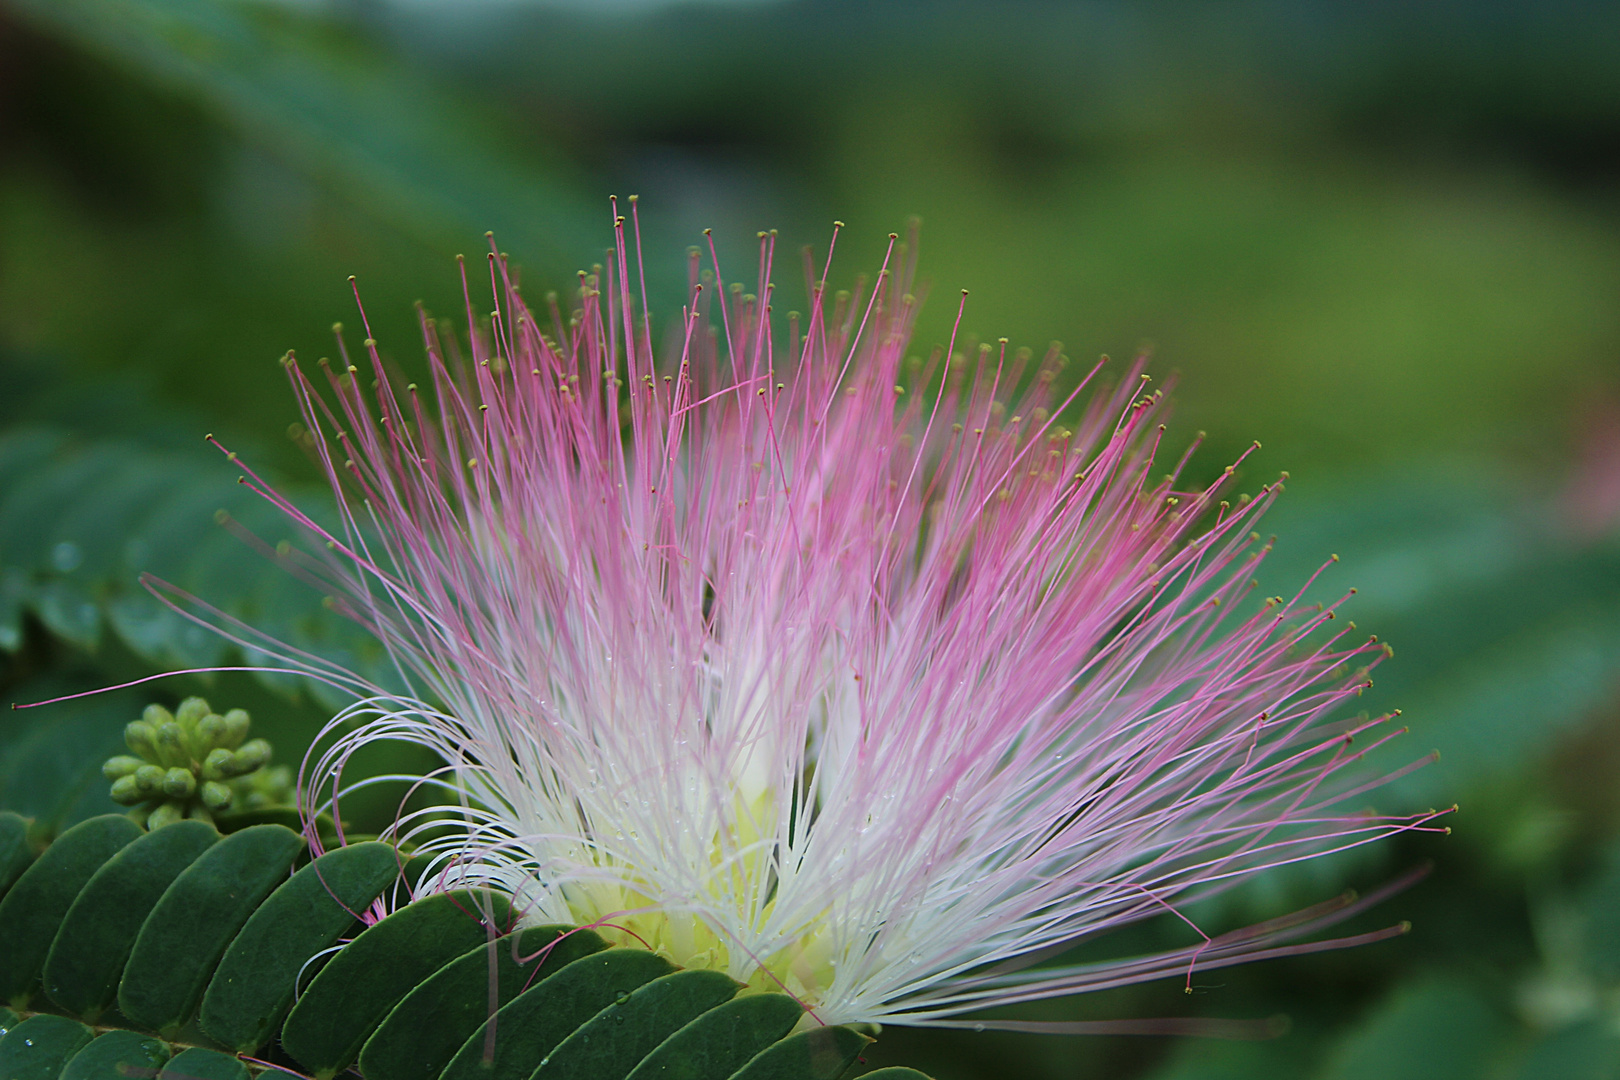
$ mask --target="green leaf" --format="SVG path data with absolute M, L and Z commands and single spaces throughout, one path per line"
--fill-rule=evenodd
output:
M 245 1064 L 234 1057 L 207 1048 L 193 1047 L 174 1056 L 157 1076 L 157 1080 L 250 1080 L 250 1074 Z
M 1320 1075 L 1323 1080 L 1361 1080 L 1370 1076 L 1386 1080 L 1473 1080 L 1488 1073 L 1490 1064 L 1501 1059 L 1507 1027 L 1475 987 L 1458 980 L 1436 979 L 1399 988 L 1338 1045 Z
M 26 426 L 12 429 L 0 435 L 0 490 L 10 490 L 38 468 L 43 463 L 59 453 L 68 440 L 67 432 L 54 428 Z
M 398 681 L 380 647 L 361 627 L 321 607 L 323 598 L 237 534 L 243 530 L 261 537 L 297 536 L 300 532 L 277 508 L 234 481 L 236 474 L 223 463 L 203 456 L 154 450 L 119 440 L 77 441 L 60 432 L 39 430 L 0 439 L 0 476 L 10 460 L 19 466 L 21 480 L 0 493 L 0 648 L 11 650 L 21 646 L 20 614 L 32 610 L 54 634 L 83 648 L 93 648 L 106 628 L 154 668 L 207 667 L 222 663 L 233 646 L 217 633 L 186 618 L 149 593 L 139 580 L 143 573 L 172 584 L 274 639 L 347 665 L 387 686 Z M 255 678 L 281 693 L 303 689 L 328 706 L 347 704 L 321 683 L 263 672 Z M 318 520 L 330 517 L 330 496 L 324 491 L 298 494 Z M 253 661 L 277 666 L 260 651 L 249 649 Z M 4 772 L 0 768 L 0 798 L 4 798 Z
M 36 819 L 35 831 L 49 835 L 86 818 L 123 810 L 108 796 L 108 785 L 101 772 L 102 761 L 123 749 L 123 727 L 140 712 L 131 692 L 119 692 L 33 709 L 0 711 L 0 806 Z M 44 700 L 93 687 L 77 681 L 47 678 L 30 681 L 14 690 L 15 700 L 25 702 Z
M 543 982 L 527 990 L 498 1011 L 469 1038 L 441 1074 L 441 1080 L 527 1080 L 547 1054 L 584 1023 L 641 986 L 676 969 L 666 959 L 642 949 L 614 948 L 571 962 Z M 486 1063 L 487 1031 L 492 1023 L 496 1032 L 491 1059 Z
M 513 918 L 508 897 L 485 891 L 461 890 L 420 899 L 368 928 L 338 954 L 317 975 L 288 1016 L 283 1029 L 282 1045 L 292 1056 L 319 1077 L 331 1077 L 351 1064 L 369 1034 L 410 990 L 446 964 L 487 943 L 490 936 L 505 932 Z
M 1584 890 L 1582 901 L 1585 916 L 1583 957 L 1588 968 L 1596 977 L 1606 983 L 1620 982 L 1620 848 L 1611 848 L 1599 875 Z
M 616 1000 L 566 1038 L 543 1058 L 533 1080 L 623 1080 L 649 1052 L 677 1031 L 707 1011 L 734 998 L 741 985 L 721 972 L 708 970 L 682 970 L 654 980 Z
M 170 1057 L 168 1046 L 154 1037 L 123 1029 L 114 1029 L 101 1034 L 77 1052 L 69 1061 L 61 1074 L 60 1080 L 110 1080 L 114 1078 L 155 1077 Z
M 804 1014 L 803 1006 L 791 996 L 775 993 L 757 993 L 735 998 L 700 1015 L 661 1043 L 631 1071 L 627 1080 L 706 1080 L 710 1077 L 728 1077 L 772 1043 L 788 1035 Z
M 138 837 L 102 865 L 79 893 L 63 921 L 45 962 L 43 978 L 44 992 L 61 1008 L 92 1024 L 116 998 L 119 978 L 144 922 L 164 892 L 180 874 L 221 838 L 213 827 L 200 821 L 182 821 Z
M 480 889 L 430 896 L 380 920 L 332 955 L 281 1027 L 281 1046 L 318 1077 L 333 1077 L 364 1043 L 362 1066 L 369 1080 L 565 1077 L 593 1080 L 750 1076 L 812 1080 L 839 1074 L 869 1040 L 850 1029 L 817 1029 L 777 1041 L 801 1019 L 802 1007 L 786 994 L 735 996 L 741 985 L 717 970 L 681 970 L 645 948 L 609 948 L 593 930 L 546 926 L 500 936 L 514 918 L 509 898 Z M 55 1001 L 89 1016 L 103 1008 L 115 977 L 122 1016 L 174 1040 L 203 996 L 204 1033 L 249 1045 L 272 1037 L 300 971 L 397 877 L 400 855 L 388 845 L 367 840 L 330 852 L 288 878 L 303 838 L 279 825 L 260 823 L 220 839 L 210 826 L 184 821 L 146 834 L 124 817 L 109 815 L 69 830 L 34 863 L 0 906 L 37 922 L 49 948 L 44 969 Z M 0 1080 L 37 1071 L 55 1078 L 72 1057 L 72 1080 L 136 1071 L 191 1080 L 248 1075 L 240 1060 L 209 1048 L 176 1046 L 176 1058 L 160 1040 L 115 1027 L 96 1041 L 78 1021 L 42 1014 L 24 1018 L 0 1007 L 0 1041 L 13 1029 L 45 1032 L 53 1057 L 13 1041 L 22 1072 L 0 1071 Z M 19 906 L 18 897 L 70 897 L 66 918 Z M 37 961 L 0 933 L 0 955 L 25 974 Z M 126 842 L 86 860 L 98 836 L 109 831 Z
M 377 842 L 363 842 L 329 851 L 299 870 L 254 911 L 226 952 L 205 993 L 199 1019 L 202 1028 L 223 1046 L 242 1053 L 252 1052 L 267 1041 L 292 1007 L 297 979 L 310 959 L 333 945 L 356 922 L 356 918 L 397 878 L 400 856 L 392 846 Z
M 240 831 L 221 840 L 183 871 L 163 894 L 139 932 L 118 989 L 119 1010 L 133 1022 L 170 1037 L 190 1019 L 219 960 L 253 911 L 286 878 L 305 843 L 300 835 L 277 825 L 261 825 Z
M 21 1009 L 36 989 L 41 969 L 58 929 L 74 898 L 100 867 L 117 852 L 141 835 L 142 830 L 125 816 L 107 815 L 85 821 L 63 833 L 23 874 L 0 902 L 0 1001 L 9 1001 Z
M 1441 763 L 1407 776 L 1378 795 L 1380 802 L 1414 806 L 1447 803 L 1552 749 L 1552 733 L 1585 723 L 1611 695 L 1620 666 L 1620 548 L 1612 537 L 1584 538 L 1574 535 L 1560 509 L 1510 485 L 1434 470 L 1396 479 L 1380 475 L 1376 487 L 1329 491 L 1313 499 L 1290 494 L 1265 520 L 1281 539 L 1257 572 L 1264 591 L 1292 593 L 1334 551 L 1343 557 L 1307 593 L 1307 601 L 1332 601 L 1353 585 L 1361 591 L 1339 612 L 1395 646 L 1395 655 L 1374 671 L 1375 685 L 1358 704 L 1375 712 L 1397 706 L 1413 732 L 1397 746 L 1414 758 L 1434 747 L 1442 752 Z
M 93 1032 L 86 1025 L 67 1018 L 46 1014 L 39 1014 L 30 1017 L 10 1029 L 0 1041 L 0 1076 L 8 1080 L 57 1080 L 68 1061 L 93 1039 Z
M 474 950 L 441 968 L 402 999 L 368 1040 L 359 1055 L 360 1072 L 370 1080 L 433 1080 L 494 1010 L 501 1008 L 529 986 L 539 983 L 577 959 L 604 950 L 608 945 L 595 932 L 560 926 L 542 926 L 491 941 L 486 949 Z
M 173 4 L 136 0 L 15 0 L 14 9 L 44 29 L 138 71 L 143 77 L 192 97 L 274 155 L 353 198 L 357 204 L 425 239 L 447 243 L 493 228 L 510 249 L 532 258 L 556 258 L 560 241 L 570 261 L 600 244 L 582 230 L 595 208 L 583 205 L 555 175 L 561 163 L 513 160 L 490 149 L 507 143 L 476 110 L 435 89 L 419 68 L 386 62 L 352 47 L 334 49 L 319 25 L 283 14 L 275 19 L 248 6 Z
M 298 808 L 287 806 L 272 806 L 254 809 L 232 810 L 216 816 L 215 823 L 221 833 L 228 834 L 256 825 L 267 824 L 277 824 L 300 833 L 304 832 L 304 820 Z M 333 820 L 329 814 L 323 812 L 316 817 L 316 831 L 323 844 L 335 848 L 338 843 L 337 831 Z
M 872 1039 L 847 1027 L 817 1027 L 781 1040 L 760 1053 L 733 1074 L 730 1080 L 837 1080 L 852 1064 Z
M 0 896 L 4 895 L 27 868 L 38 857 L 39 850 L 31 841 L 29 834 L 31 824 L 29 820 L 11 811 L 0 811 Z
M 1613 1030 L 1611 1025 L 1600 1020 L 1592 1020 L 1569 1027 L 1540 1039 L 1530 1047 L 1517 1074 L 1519 1080 L 1611 1080 L 1620 1074 L 1620 1035 Z

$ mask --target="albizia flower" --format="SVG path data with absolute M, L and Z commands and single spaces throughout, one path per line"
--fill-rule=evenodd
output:
M 308 431 L 341 501 L 346 527 L 329 535 L 340 608 L 376 633 L 417 689 L 411 698 L 376 690 L 338 719 L 356 727 L 313 768 L 313 790 L 333 785 L 350 750 L 377 737 L 414 740 L 443 755 L 457 821 L 406 817 L 399 826 L 440 858 L 424 889 L 488 883 L 513 892 L 530 921 L 582 923 L 764 988 L 787 988 L 826 1022 L 951 1023 L 964 1012 L 1314 948 L 1299 939 L 1357 909 L 1337 903 L 1162 955 L 1086 965 L 1035 966 L 1062 946 L 1167 911 L 1261 871 L 1420 826 L 1432 816 L 1386 817 L 1361 810 L 1357 798 L 1378 781 L 1353 767 L 1386 737 L 1389 717 L 1334 719 L 1383 652 L 1325 609 L 1250 594 L 1264 548 L 1250 528 L 1278 489 L 1222 502 L 1232 469 L 1209 489 L 1184 489 L 1156 463 L 1161 403 L 1135 365 L 1112 388 L 1052 397 L 1064 359 L 982 346 L 975 360 L 947 350 L 908 360 L 912 265 L 894 236 L 876 281 L 830 302 L 807 255 L 808 315 L 773 312 L 774 236 L 762 233 L 758 293 L 744 295 L 691 260 L 691 302 L 658 360 L 620 217 L 614 266 L 583 278 L 574 311 L 531 312 L 499 255 L 489 256 L 496 305 L 465 354 L 424 317 L 431 392 L 392 379 L 371 341 L 360 364 L 329 371 L 329 393 L 288 360 Z

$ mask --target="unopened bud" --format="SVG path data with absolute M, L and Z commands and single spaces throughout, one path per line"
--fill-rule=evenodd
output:
M 263 739 L 252 739 L 234 752 L 234 763 L 232 775 L 242 775 L 257 769 L 269 762 L 271 755 L 271 748 L 268 742 Z
M 196 791 L 196 778 L 188 768 L 174 767 L 167 770 L 162 783 L 162 788 L 165 794 L 174 799 L 183 800 L 188 798 Z
M 102 769 L 104 777 L 110 780 L 116 780 L 131 775 L 144 764 L 143 759 L 127 755 L 118 755 L 107 760 L 104 764 Z
M 158 794 L 165 776 L 165 771 L 162 767 L 152 764 L 147 764 L 139 767 L 132 776 L 138 788 L 144 796 L 151 797 Z
M 217 714 L 211 713 L 198 721 L 195 731 L 194 743 L 196 748 L 196 756 L 200 757 L 206 754 L 208 750 L 216 746 L 222 745 L 228 729 L 225 720 Z
M 218 812 L 223 811 L 231 806 L 232 798 L 232 793 L 229 787 L 217 781 L 205 781 L 201 787 L 201 800 L 211 811 Z
M 181 723 L 188 726 L 194 725 L 211 712 L 208 702 L 201 697 L 193 696 L 184 700 L 176 711 L 175 718 Z
M 250 718 L 247 711 L 236 707 L 224 714 L 222 719 L 225 729 L 224 737 L 216 744 L 232 749 L 240 746 L 248 731 L 250 724 Z
M 153 810 L 147 818 L 146 823 L 148 830 L 154 830 L 181 821 L 183 816 L 180 805 L 174 802 L 164 802 Z
M 146 799 L 146 794 L 141 791 L 136 778 L 132 775 L 127 775 L 119 778 L 112 784 L 110 795 L 113 800 L 122 805 L 134 805 Z
M 126 745 L 136 754 L 148 760 L 156 759 L 155 732 L 152 724 L 141 719 L 127 724 L 125 731 Z
M 184 732 L 179 722 L 170 722 L 159 725 L 156 730 L 154 740 L 159 762 L 165 766 L 179 765 L 185 762 L 189 756 L 185 745 Z
M 172 722 L 175 718 L 166 708 L 159 704 L 154 704 L 147 705 L 143 711 L 142 719 L 154 728 L 163 723 Z
M 232 751 L 221 747 L 210 751 L 202 763 L 202 775 L 205 781 L 214 781 L 224 779 L 234 774 L 230 770 L 234 769 L 235 757 Z

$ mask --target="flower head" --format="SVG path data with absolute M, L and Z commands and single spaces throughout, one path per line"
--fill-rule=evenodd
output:
M 1384 653 L 1325 608 L 1252 595 L 1251 573 L 1268 548 L 1250 529 L 1279 488 L 1228 497 L 1232 468 L 1209 488 L 1183 486 L 1158 463 L 1161 399 L 1136 363 L 1104 390 L 1100 365 L 1057 400 L 1065 357 L 990 346 L 911 359 L 913 249 L 895 239 L 871 286 L 829 297 L 814 266 L 807 315 L 775 311 L 774 235 L 761 234 L 759 288 L 745 295 L 691 258 L 691 300 L 661 359 L 634 282 L 640 257 L 618 217 L 614 265 L 582 279 L 574 310 L 531 311 L 501 256 L 489 256 L 496 307 L 465 349 L 424 317 L 431 388 L 398 385 L 370 342 L 320 390 L 288 359 L 312 442 L 342 501 L 344 529 L 327 534 L 340 608 L 372 629 L 416 687 L 412 697 L 374 691 L 339 719 L 360 724 L 313 768 L 327 784 L 355 745 L 380 737 L 413 739 L 443 754 L 459 817 L 401 820 L 439 860 L 424 889 L 488 882 L 514 892 L 532 920 L 588 924 L 764 988 L 787 988 L 828 1022 L 946 1023 L 972 1009 L 1136 981 L 1278 953 L 1348 912 L 1329 906 L 1163 955 L 1081 966 L 1032 966 L 1063 945 L 1164 912 L 1269 868 L 1419 826 L 1430 817 L 1384 817 L 1345 807 L 1375 782 L 1354 766 L 1388 736 L 1388 717 L 1335 718 Z

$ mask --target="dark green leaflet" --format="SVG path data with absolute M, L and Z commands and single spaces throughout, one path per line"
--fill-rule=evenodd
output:
M 115 1029 L 98 1036 L 76 1053 L 68 1062 L 60 1076 L 60 1080 L 109 1080 L 116 1077 L 154 1077 L 171 1056 L 167 1045 L 154 1037 L 122 1029 Z
M 141 828 L 122 815 L 107 815 L 87 820 L 63 833 L 20 877 L 0 902 L 0 999 L 22 1008 L 34 991 L 51 944 L 73 900 L 98 869 L 119 850 L 143 834 Z
M 234 1057 L 207 1048 L 193 1047 L 175 1055 L 157 1076 L 157 1080 L 250 1080 L 250 1073 L 245 1064 Z
M 830 1080 L 851 1066 L 868 1039 L 848 1028 L 818 1028 L 783 1038 L 802 1019 L 801 1005 L 781 993 L 734 996 L 741 986 L 718 971 L 680 969 L 642 948 L 611 948 L 593 931 L 552 926 L 509 932 L 514 915 L 507 899 L 481 890 L 431 896 L 380 920 L 341 949 L 314 979 L 281 1031 L 281 1044 L 304 1072 L 330 1078 L 359 1052 L 367 1080 L 553 1079 L 594 1080 Z M 353 915 L 395 881 L 401 857 L 388 845 L 367 841 L 336 850 L 292 875 L 304 840 L 275 824 L 253 825 L 219 839 L 212 828 L 188 821 L 146 834 L 124 818 L 109 816 L 67 833 L 0 900 L 0 906 L 27 915 L 17 897 L 66 895 L 70 917 L 56 919 L 44 953 L 53 995 L 87 1012 L 99 1007 L 113 978 L 121 996 L 148 1006 L 169 1041 L 114 1026 L 99 1035 L 75 1019 L 0 1008 L 0 1080 L 92 1080 L 126 1074 L 181 1080 L 249 1080 L 253 1068 L 228 1053 L 196 1045 L 199 1028 L 186 1025 L 201 987 L 207 986 L 204 1033 L 236 1033 L 240 1044 L 275 1036 L 278 1016 L 299 970 L 321 944 L 355 925 Z M 120 976 L 116 955 L 94 963 L 101 946 L 116 954 L 133 935 L 136 945 Z M 155 902 L 115 913 L 117 897 L 159 897 Z M 916 1080 L 920 1073 L 890 1071 L 893 1080 Z M 272 1068 L 261 1076 L 286 1080 L 292 1073 Z
M 297 978 L 310 958 L 333 945 L 356 921 L 357 914 L 367 908 L 397 876 L 400 855 L 389 845 L 368 841 L 327 852 L 285 881 L 255 910 L 227 950 L 205 993 L 200 1014 L 201 1027 L 223 1045 L 239 1052 L 251 1052 L 265 1043 L 291 1009 Z
M 147 915 L 178 875 L 221 838 L 212 826 L 198 821 L 182 821 L 139 837 L 101 866 L 75 899 L 44 962 L 44 991 L 58 1007 L 92 1024 L 116 997 L 119 977 Z
M 682 1027 L 734 997 L 742 985 L 720 972 L 708 970 L 682 970 L 656 979 L 615 1001 L 573 1032 L 543 1058 L 533 1080 L 623 1080 L 647 1054 Z
M 164 893 L 142 927 L 129 958 L 117 997 L 120 1011 L 137 1024 L 167 1036 L 174 1034 L 193 1014 L 219 959 L 253 912 L 287 876 L 305 845 L 303 837 L 279 825 L 260 825 L 224 837 L 180 874 Z
M 442 1080 L 527 1080 L 540 1061 L 575 1030 L 622 996 L 627 997 L 637 988 L 676 969 L 660 956 L 640 949 L 614 948 L 575 961 L 511 1001 L 469 1038 L 441 1075 Z M 496 1033 L 491 1060 L 486 1064 L 487 1030 L 492 1022 Z
M 47 1014 L 37 1014 L 11 1027 L 0 1041 L 0 1076 L 8 1080 L 57 1080 L 68 1061 L 94 1038 L 90 1027 L 70 1019 Z
M 818 1027 L 789 1037 L 768 1047 L 732 1075 L 731 1080 L 838 1080 L 872 1039 L 846 1027 Z
M 370 1080 L 432 1080 L 496 1009 L 500 1008 L 521 993 L 577 959 L 605 949 L 607 945 L 595 932 L 556 925 L 528 929 L 496 940 L 449 963 L 420 984 L 397 1005 L 363 1047 L 359 1059 L 362 1073 Z M 495 999 L 490 1001 L 492 963 L 495 967 Z
M 783 994 L 765 993 L 740 996 L 702 1014 L 663 1041 L 629 1074 L 628 1080 L 706 1080 L 710 1077 L 728 1077 L 771 1044 L 787 1036 L 805 1012 L 797 1000 Z
M 29 820 L 11 811 L 0 811 L 0 895 L 3 895 L 38 855 L 38 849 L 29 840 Z
M 319 1077 L 331 1077 L 352 1063 L 366 1039 L 394 1006 L 419 983 L 450 962 L 508 930 L 513 916 L 506 897 L 485 891 L 463 890 L 438 894 L 416 902 L 368 928 L 322 969 L 290 1013 L 282 1030 L 284 1048 Z

